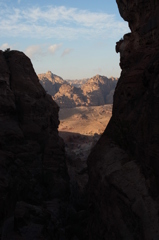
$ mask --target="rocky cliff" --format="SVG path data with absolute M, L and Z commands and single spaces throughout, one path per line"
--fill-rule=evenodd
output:
M 70 193 L 69 188 L 69 181 L 66 164 L 66 159 L 63 140 L 58 135 L 58 106 L 46 92 L 40 84 L 30 61 L 22 52 L 14 51 L 8 51 L 4 52 L 0 51 L 0 239 L 5 240 L 17 240 L 44 239 L 48 240 L 53 239 L 70 239 L 70 228 L 67 234 L 64 228 L 71 221 L 67 221 L 69 216 L 69 209 L 68 201 Z
M 159 139 L 159 36 L 159 1 L 137 1 L 117 0 L 119 11 L 121 15 L 129 24 L 131 32 L 125 35 L 123 39 L 116 43 L 116 51 L 120 53 L 120 65 L 122 69 L 121 76 L 119 80 L 115 91 L 112 117 L 107 127 L 102 136 L 92 151 L 88 159 L 89 179 L 89 204 L 90 208 L 89 235 L 90 240 L 102 239 L 109 240 L 115 239 L 146 240 L 159 239 Z

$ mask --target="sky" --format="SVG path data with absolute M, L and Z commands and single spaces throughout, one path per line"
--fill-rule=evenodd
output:
M 128 25 L 120 16 L 118 10 L 117 5 L 115 0 L 30 0 L 0 0 L 0 49 L 3 50 L 7 49 L 23 51 L 31 60 L 34 68 L 37 74 L 51 71 L 55 74 L 60 76 L 64 79 L 78 79 L 94 77 L 97 74 L 109 77 L 119 77 L 121 70 L 119 66 L 119 55 L 115 51 L 116 42 L 120 40 L 124 34 L 130 32 Z

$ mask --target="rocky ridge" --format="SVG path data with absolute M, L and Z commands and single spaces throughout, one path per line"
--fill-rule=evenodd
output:
M 104 76 L 97 75 L 92 78 L 88 79 L 80 80 L 75 80 L 65 81 L 61 78 L 48 71 L 46 74 L 40 74 L 38 75 L 40 82 L 47 92 L 52 96 L 55 101 L 60 107 L 61 108 L 69 108 L 83 106 L 98 106 L 106 104 L 109 104 L 113 102 L 113 96 L 117 81 L 117 79 L 112 77 L 113 78 L 108 78 Z
M 91 153 L 88 158 L 89 184 L 89 204 L 90 208 L 89 229 L 89 240 L 104 239 L 110 239 L 151 240 L 159 239 L 159 163 L 158 165 L 159 153 L 158 149 L 159 143 L 159 47 L 158 43 L 159 29 L 159 1 L 136 1 L 116 0 L 121 15 L 129 24 L 131 32 L 125 35 L 123 39 L 116 43 L 116 51 L 120 53 L 120 64 L 122 72 L 115 91 L 112 117 L 106 129 Z

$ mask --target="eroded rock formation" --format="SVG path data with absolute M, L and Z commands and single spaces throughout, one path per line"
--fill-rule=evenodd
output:
M 90 208 L 89 233 L 89 239 L 94 240 L 132 239 L 145 240 L 159 239 L 159 139 L 159 37 L 159 1 L 140 1 L 117 0 L 119 11 L 121 15 L 129 24 L 131 32 L 125 35 L 123 39 L 117 43 L 116 51 L 120 53 L 120 65 L 122 69 L 121 76 L 119 80 L 115 91 L 112 117 L 105 131 L 90 155 L 88 159 L 89 179 L 89 194 L 90 198 L 89 202 Z

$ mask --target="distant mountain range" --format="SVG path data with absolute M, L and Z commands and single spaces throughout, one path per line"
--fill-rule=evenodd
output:
M 46 72 L 48 73 L 39 74 L 38 77 L 40 82 L 44 88 L 53 98 L 61 108 L 68 108 L 80 106 L 99 106 L 101 105 L 113 103 L 113 96 L 114 92 L 117 82 L 118 78 L 108 78 L 104 76 L 97 75 L 89 79 L 73 80 L 64 80 L 60 77 L 54 74 L 50 71 Z
M 66 80 L 69 84 L 75 87 L 80 88 L 81 88 L 83 84 L 85 84 L 89 79 L 90 78 L 86 78 L 82 79 L 78 80 L 79 79 L 73 80 Z

